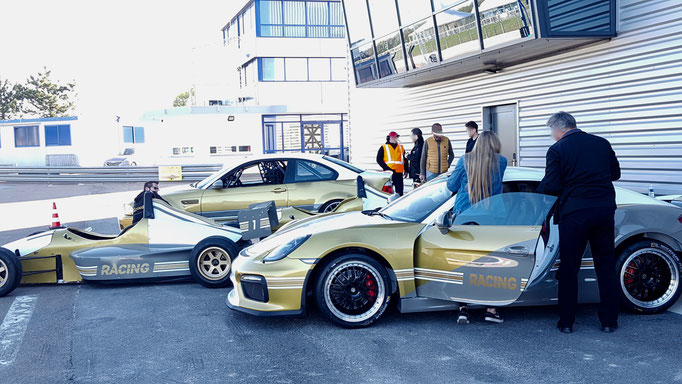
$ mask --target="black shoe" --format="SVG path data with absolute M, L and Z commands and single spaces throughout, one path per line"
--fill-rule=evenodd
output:
M 462 308 L 464 309 L 460 309 L 457 321 L 458 324 L 469 324 L 469 316 L 468 312 L 466 308 Z
M 493 313 L 487 310 L 485 316 L 484 320 L 487 321 L 497 323 L 502 323 L 504 320 L 498 312 Z
M 616 331 L 618 327 L 619 326 L 602 326 L 601 329 L 602 332 L 607 333 L 612 333 Z

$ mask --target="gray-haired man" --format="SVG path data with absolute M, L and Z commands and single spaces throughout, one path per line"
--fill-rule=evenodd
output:
M 615 191 L 612 181 L 620 179 L 620 165 L 611 146 L 606 139 L 579 130 L 574 117 L 565 112 L 558 112 L 551 116 L 547 124 L 556 143 L 547 151 L 545 176 L 536 192 L 558 196 L 557 209 L 554 217 L 559 226 L 560 265 L 558 270 L 560 319 L 557 325 L 563 333 L 572 333 L 577 301 L 577 283 L 582 257 L 589 242 L 597 276 L 600 296 L 599 317 L 604 332 L 613 332 L 618 326 L 619 297 L 615 264 L 614 237 Z

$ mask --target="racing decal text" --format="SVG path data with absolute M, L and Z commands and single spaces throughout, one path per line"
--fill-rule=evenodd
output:
M 497 288 L 515 290 L 517 289 L 517 279 L 513 277 L 505 277 L 489 275 L 486 276 L 482 275 L 470 274 L 470 279 L 469 284 L 475 286 L 483 286 L 493 288 Z
M 122 275 L 126 274 L 147 273 L 150 269 L 150 265 L 147 263 L 143 263 L 141 264 L 122 264 L 117 266 L 116 264 L 111 266 L 107 265 L 102 265 L 101 270 L 101 275 Z

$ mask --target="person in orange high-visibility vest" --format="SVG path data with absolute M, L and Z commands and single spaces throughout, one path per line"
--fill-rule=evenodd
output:
M 396 132 L 392 131 L 387 137 L 387 142 L 378 149 L 376 161 L 384 171 L 392 171 L 392 180 L 394 192 L 401 196 L 403 195 L 404 187 L 403 181 L 406 162 L 404 147 L 398 142 L 399 136 Z

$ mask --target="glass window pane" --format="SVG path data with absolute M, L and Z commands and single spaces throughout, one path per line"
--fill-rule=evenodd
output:
M 306 35 L 306 27 L 304 26 L 284 26 L 284 36 L 287 37 L 305 37 Z
M 395 2 L 390 0 L 369 0 L 369 4 L 371 13 L 372 26 L 375 37 L 383 36 L 398 29 L 398 25 L 397 12 L 395 6 Z
M 451 58 L 480 51 L 480 45 L 478 37 L 475 14 L 474 13 L 472 0 L 463 0 L 457 5 L 447 10 L 436 15 L 436 20 L 441 48 L 441 52 L 443 60 L 447 60 Z
M 468 224 L 489 225 L 522 226 L 537 226 L 542 225 L 552 207 L 556 201 L 556 197 L 533 193 L 521 192 L 512 192 L 492 196 L 473 205 L 455 217 L 453 225 L 463 225 Z
M 336 38 L 345 36 L 345 27 L 341 26 L 334 26 L 330 27 L 330 37 L 336 37 Z
M 283 1 L 283 20 L 285 25 L 305 25 L 306 20 L 305 7 L 305 1 Z
M 261 36 L 270 37 L 282 37 L 283 35 L 283 27 L 281 26 L 271 26 L 261 25 Z
M 308 29 L 308 36 L 311 37 L 329 37 L 329 27 L 327 26 L 309 26 Z
M 124 126 L 123 129 L 123 142 L 126 143 L 132 143 L 134 142 L 133 137 L 133 127 L 131 126 Z
M 329 17 L 329 10 L 327 2 L 308 2 L 307 7 L 308 21 L 308 25 L 328 25 Z
M 438 62 L 437 43 L 436 45 L 435 33 L 433 25 L 433 19 L 430 17 L 403 29 L 403 37 L 404 37 L 408 63 L 408 69 L 415 69 L 430 65 Z
M 262 68 L 262 81 L 284 81 L 284 59 L 280 58 L 261 58 Z
M 59 145 L 59 139 L 58 126 L 54 125 L 50 126 L 46 126 L 44 127 L 45 135 L 45 145 L 48 146 L 55 146 Z
M 343 4 L 345 8 L 350 38 L 351 49 L 355 48 L 357 45 L 365 43 L 371 39 L 370 27 L 368 13 L 365 0 L 344 0 Z
M 378 74 L 374 57 L 374 52 L 373 45 L 369 43 L 351 50 L 353 61 L 354 70 L 356 75 L 357 83 L 359 84 L 378 79 Z
M 397 73 L 401 73 L 405 71 L 405 66 L 404 57 L 401 44 L 400 34 L 397 32 L 376 40 L 377 57 L 379 65 L 379 72 L 381 77 L 385 77 Z
M 329 5 L 330 24 L 333 25 L 341 26 L 345 25 L 343 18 L 343 10 L 342 6 L 340 2 L 330 2 Z
M 265 24 L 282 24 L 282 8 L 281 1 L 264 1 L 260 1 L 259 7 L 260 9 L 260 23 Z
M 584 33 L 591 32 L 606 32 L 610 31 L 610 23 L 612 15 L 610 11 L 610 0 L 591 0 L 587 1 L 574 1 L 568 2 L 550 1 L 546 2 L 548 21 L 550 32 L 568 33 L 573 32 L 580 32 Z
M 436 12 L 446 8 L 448 8 L 454 5 L 457 5 L 463 2 L 462 0 L 435 0 L 433 1 L 434 5 L 434 9 Z M 473 13 L 473 10 L 468 11 Z M 496 0 L 490 0 L 493 1 L 498 1 Z M 472 10 L 473 8 L 473 3 L 472 5 Z
M 135 127 L 134 130 L 134 139 L 135 143 L 145 143 L 144 127 Z
M 331 58 L 331 71 L 332 81 L 347 81 L 348 77 L 347 75 L 346 62 L 346 58 Z
M 479 0 L 479 12 L 483 38 L 484 40 L 484 48 L 489 48 L 501 45 L 530 36 L 531 29 L 527 23 L 530 19 L 526 17 L 525 9 L 528 9 L 528 0 L 497 3 Z
M 331 76 L 330 72 L 331 70 L 330 63 L 330 59 L 326 58 L 310 58 L 308 62 L 309 68 L 309 81 L 331 81 Z
M 301 160 L 297 160 L 296 175 L 296 182 L 311 181 L 328 180 L 333 178 L 334 172 L 328 168 L 320 164 L 308 161 Z
M 307 58 L 286 58 L 285 67 L 286 74 L 284 79 L 287 81 L 307 81 Z
M 432 12 L 431 8 L 431 4 L 430 0 L 398 0 L 398 7 L 400 15 L 400 20 L 403 26 L 408 25 L 420 19 L 430 16 Z
M 71 145 L 70 125 L 60 125 L 58 131 L 59 146 L 60 145 Z

